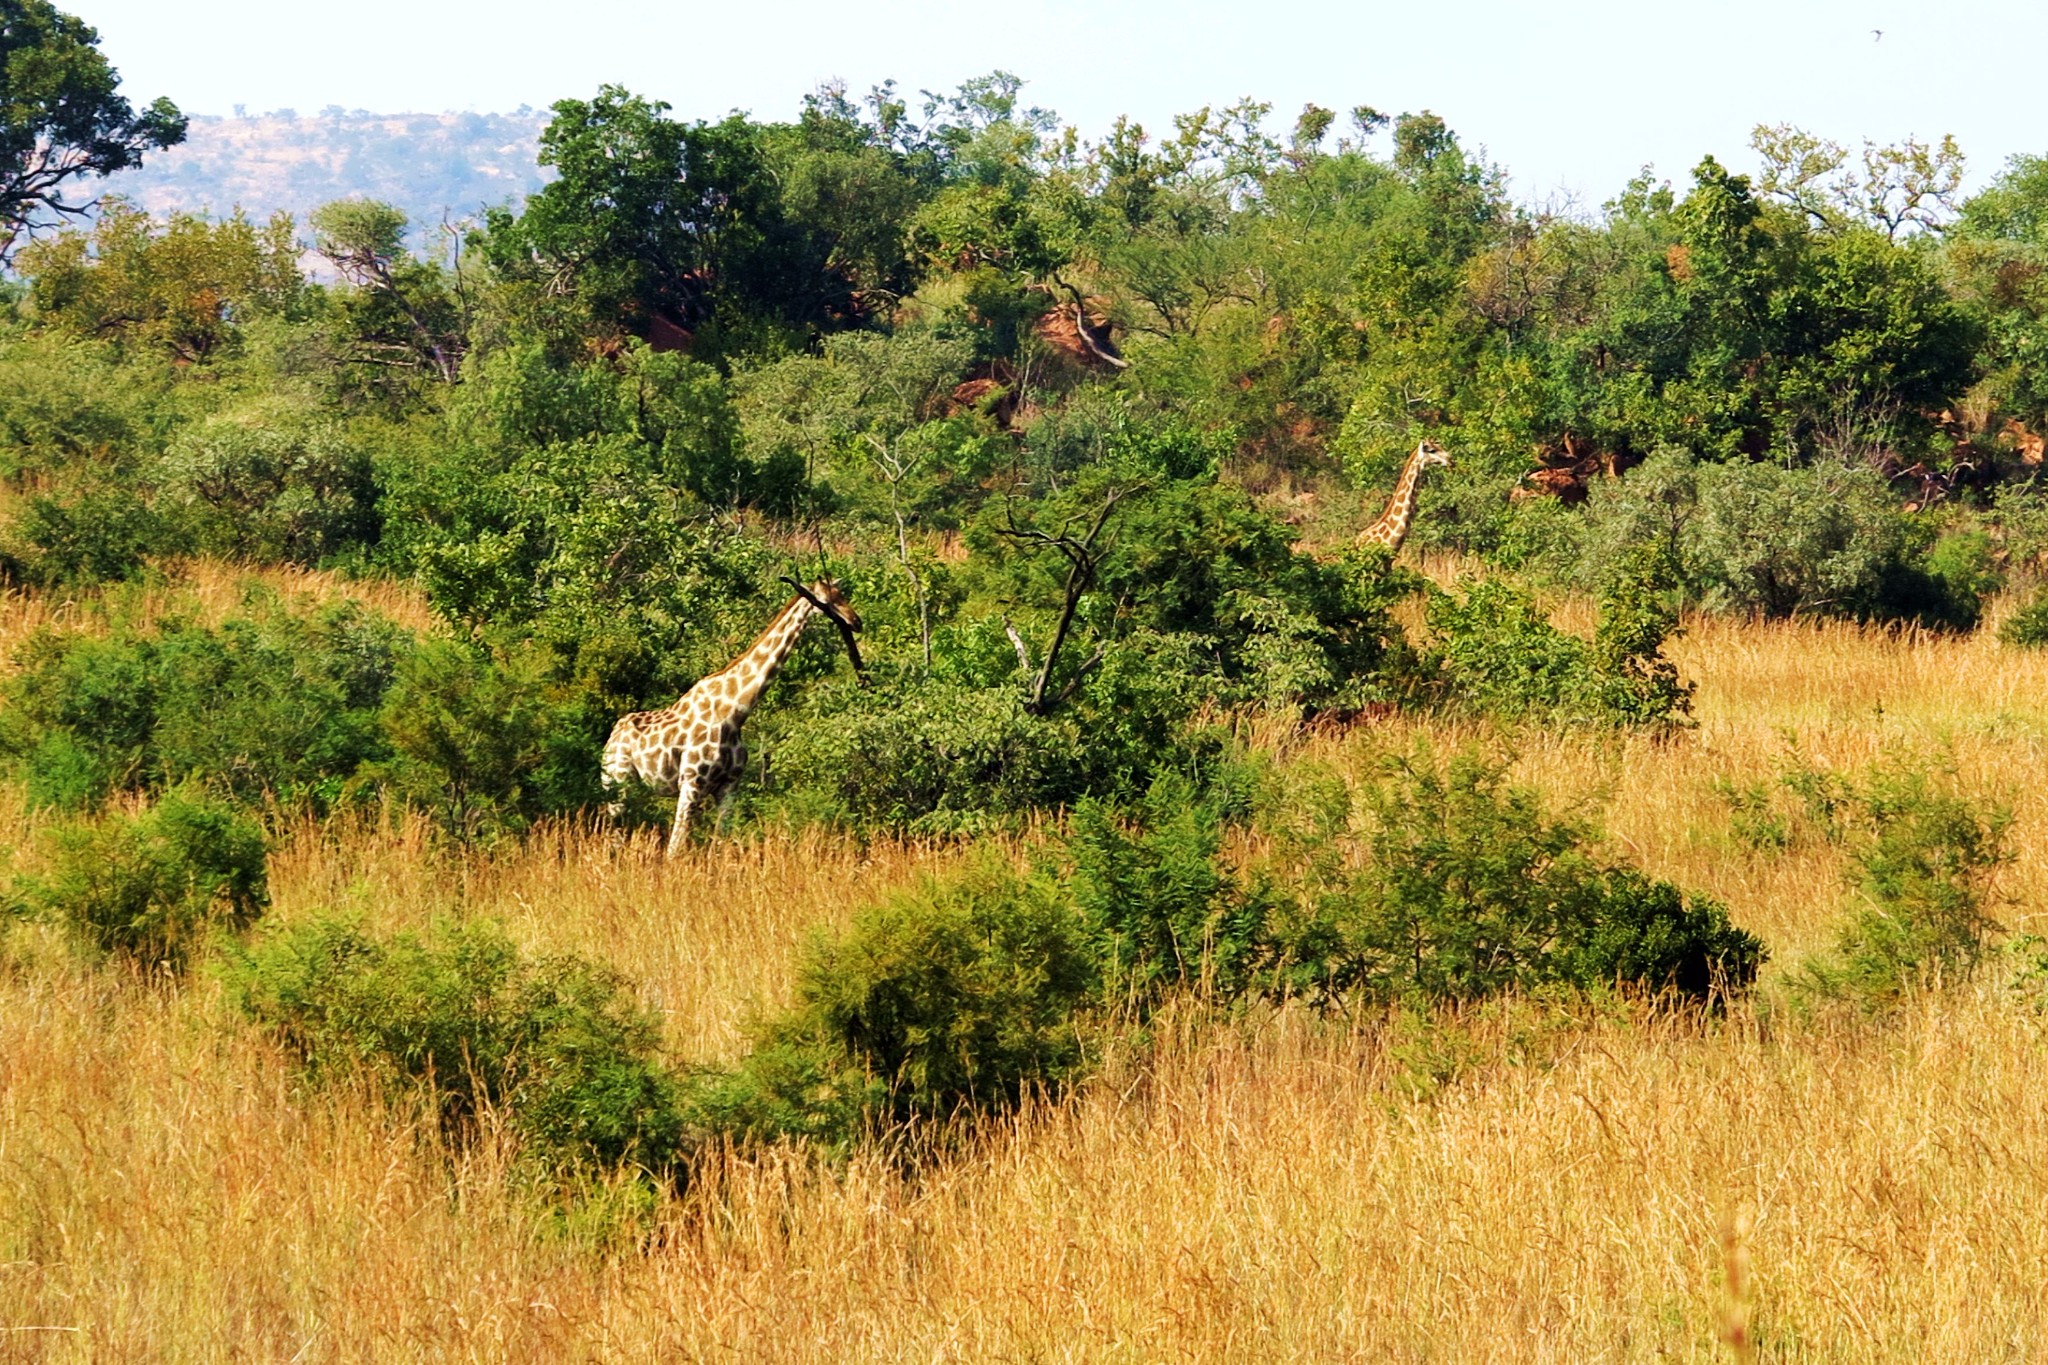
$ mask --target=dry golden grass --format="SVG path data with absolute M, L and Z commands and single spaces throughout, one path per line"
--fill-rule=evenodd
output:
M 0 590 L 0 670 L 12 670 L 12 656 L 20 643 L 41 628 L 103 630 L 110 615 L 140 625 L 173 615 L 211 626 L 241 610 L 249 592 L 258 587 L 275 591 L 288 600 L 314 604 L 351 599 L 417 633 L 437 632 L 443 626 L 419 591 L 407 583 L 350 579 L 324 570 L 270 566 L 259 569 L 208 559 L 172 560 L 153 566 L 150 575 L 134 583 L 67 592 L 42 593 L 15 589 Z
M 76 963 L 38 930 L 16 929 L 0 957 L 0 1361 L 674 1360 L 1730 1360 L 1727 1329 L 1745 1315 L 1762 1361 L 2026 1361 L 2048 1359 L 2048 1015 L 2007 964 L 1878 1023 L 1735 1014 L 1707 1026 L 1609 1010 L 1560 1027 L 1529 1008 L 1495 1010 L 1469 1025 L 1480 1062 L 1451 1084 L 1417 1093 L 1402 1029 L 1279 1009 L 1224 1026 L 1171 1021 L 1148 1058 L 1122 1060 L 1072 1099 L 986 1133 L 972 1150 L 915 1179 L 867 1160 L 831 1171 L 789 1152 L 726 1160 L 659 1211 L 646 1244 L 593 1252 L 542 1231 L 490 1147 L 451 1158 L 372 1094 L 303 1095 L 203 974 L 175 991 Z M 1839 852 L 1823 847 L 1761 856 L 1733 841 L 1715 779 L 1770 780 L 1790 742 L 1809 760 L 1854 768 L 1889 749 L 1946 746 L 1963 781 L 2009 791 L 2017 816 L 2006 922 L 2040 929 L 2048 844 L 2048 658 L 2003 650 L 1993 641 L 1700 620 L 1677 649 L 1699 689 L 1697 729 L 1665 742 L 1529 732 L 1516 737 L 1518 774 L 1600 817 L 1611 846 L 1655 872 L 1719 895 L 1789 963 L 1828 940 L 1847 900 Z M 560 826 L 492 854 L 457 855 L 403 820 L 291 830 L 273 856 L 277 920 L 341 907 L 385 928 L 488 913 L 531 947 L 574 948 L 614 962 L 662 1009 L 678 1057 L 730 1057 L 749 1006 L 780 1000 L 805 931 L 962 854 L 951 848 L 778 835 L 698 849 L 676 864 Z M 1301 757 L 1356 771 L 1413 727 L 1400 724 L 1286 741 Z M 16 842 L 29 817 L 0 799 L 0 844 Z M 1729 1263 L 1747 1261 L 1748 1291 L 1730 1293 Z M 1442 746 L 1476 733 L 1429 725 Z

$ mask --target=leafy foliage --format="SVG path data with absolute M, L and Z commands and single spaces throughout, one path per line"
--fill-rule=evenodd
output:
M 0 12 L 0 262 L 4 262 L 21 234 L 51 216 L 80 213 L 84 207 L 69 197 L 84 176 L 103 176 L 140 163 L 145 153 L 182 142 L 187 122 L 170 100 L 160 98 L 139 114 L 117 90 L 119 78 L 98 49 L 97 31 L 44 0 L 7 0 Z
M 611 971 L 573 955 L 528 958 L 494 925 L 480 920 L 438 927 L 428 934 L 376 938 L 346 921 L 320 917 L 286 927 L 233 958 L 225 974 L 239 1009 L 283 1044 L 314 1079 L 332 1082 L 365 1073 L 395 1087 L 424 1094 L 446 1133 L 460 1140 L 487 1122 L 501 1123 L 519 1138 L 529 1158 L 570 1172 L 588 1166 L 666 1171 L 681 1154 L 684 1135 L 678 1088 L 659 1060 L 659 1024 Z
M 2001 625 L 1998 634 L 2001 641 L 2009 645 L 2024 648 L 2040 648 L 2048 645 L 2048 590 L 2037 589 L 2027 602 Z
M 1359 794 L 1363 867 L 1347 866 L 1333 851 L 1306 850 L 1307 872 L 1276 930 L 1285 979 L 1296 989 L 1331 998 L 1357 993 L 1379 998 L 1465 999 L 1552 983 L 1590 989 L 1622 981 L 1695 999 L 1748 987 L 1765 955 L 1760 941 L 1730 924 L 1723 906 L 1591 855 L 1585 826 L 1547 817 L 1535 792 L 1506 785 L 1504 766 L 1468 751 L 1440 764 L 1426 749 L 1388 762 L 1386 778 Z
M 1981 613 L 1981 597 L 1996 587 L 1987 542 L 1965 536 L 1938 540 L 1900 509 L 1881 475 L 1869 468 L 1823 462 L 1800 468 L 1758 463 L 1710 464 L 1675 449 L 1661 451 L 1621 480 L 1596 485 L 1582 518 L 1548 554 L 1571 581 L 1598 583 L 1616 562 L 1632 554 L 1660 562 L 1687 597 L 1706 606 L 1776 616 L 1820 614 L 1915 621 L 1932 626 L 1971 628 Z
M 1220 855 L 1229 790 L 1212 786 L 1205 790 L 1178 773 L 1157 778 L 1127 819 L 1106 803 L 1088 800 L 1077 807 L 1066 852 L 1073 866 L 1067 883 L 1077 909 L 1092 931 L 1109 998 L 1146 1006 L 1175 990 L 1203 988 L 1224 999 L 1246 992 L 1265 953 L 1263 902 L 1246 892 L 1221 864 Z
M 1896 758 L 1877 767 L 1858 782 L 1838 782 L 1839 803 L 1850 833 L 1859 903 L 1840 931 L 1833 955 L 1809 962 L 1802 980 L 1808 989 L 1874 1006 L 1890 1003 L 1910 987 L 1968 978 L 1999 929 L 1987 906 L 1994 874 L 2011 856 L 2005 842 L 2012 815 L 2008 807 L 1958 789 L 1953 779 L 1930 765 Z
M 193 792 L 170 792 L 140 815 L 60 822 L 43 831 L 42 871 L 17 879 L 15 894 L 29 912 L 55 920 L 97 951 L 123 955 L 144 965 L 180 968 L 215 928 L 241 928 L 259 915 L 268 903 L 264 837 L 259 826 L 232 808 Z
M 354 546 L 375 542 L 377 525 L 370 456 L 339 424 L 260 409 L 219 415 L 184 431 L 162 460 L 160 516 L 178 517 L 194 546 L 235 559 L 316 564 Z
M 1438 643 L 1437 663 L 1447 693 L 1459 703 L 1506 719 L 1533 716 L 1617 726 L 1681 724 L 1689 711 L 1692 688 L 1660 651 L 1678 622 L 1668 596 L 1671 576 L 1657 546 L 1632 548 L 1613 568 L 1592 642 L 1554 628 L 1527 593 L 1499 579 L 1476 583 L 1462 598 L 1432 589 L 1426 615 Z
M 1053 885 L 988 860 L 955 879 L 930 884 L 860 913 L 843 935 L 816 938 L 803 958 L 795 1005 L 758 1026 L 756 1049 L 735 1072 L 702 1074 L 693 1092 L 693 1107 L 714 1130 L 752 1138 L 804 1136 L 842 1145 L 861 1135 L 864 1125 L 952 1119 L 968 1111 L 1009 1109 L 1035 1088 L 1054 1090 L 1080 1073 L 1085 1057 L 1076 1017 L 1094 990 L 1096 970 L 1081 920 Z
M 171 620 L 149 634 L 123 630 L 104 637 L 43 631 L 21 647 L 21 671 L 6 683 L 7 708 L 0 716 L 0 750 L 17 766 L 36 800 L 63 806 L 86 805 L 115 790 L 153 791 L 191 780 L 243 800 L 333 802 L 360 764 L 382 753 L 377 710 L 390 681 L 403 638 L 391 624 L 347 605 L 300 617 L 261 603 L 253 615 L 230 618 L 215 630 Z
M 432 811 L 456 834 L 471 839 L 517 829 L 550 805 L 546 766 L 565 729 L 573 736 L 583 731 L 550 700 L 531 653 L 500 660 L 474 648 L 447 641 L 427 641 L 399 661 L 382 707 L 382 728 L 393 755 L 378 771 L 391 789 L 417 807 Z
M 116 201 L 102 207 L 89 234 L 69 233 L 30 245 L 20 253 L 20 268 L 31 284 L 30 298 L 39 315 L 67 334 L 158 353 L 177 363 L 199 364 L 214 360 L 241 343 L 241 323 L 294 310 L 303 287 L 290 217 L 278 214 L 260 228 L 238 214 L 216 224 L 196 215 L 178 214 L 159 225 L 146 213 Z

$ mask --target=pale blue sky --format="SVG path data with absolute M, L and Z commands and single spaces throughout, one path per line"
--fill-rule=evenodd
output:
M 1740 0 L 1679 5 L 1586 0 L 1550 5 L 1450 0 L 1315 5 L 1294 0 L 989 3 L 629 3 L 625 0 L 452 0 L 358 7 L 251 0 L 58 0 L 96 26 L 132 97 L 168 94 L 192 113 L 340 106 L 383 112 L 536 108 L 611 81 L 668 101 L 685 117 L 713 117 L 735 108 L 787 118 L 808 89 L 836 77 L 857 91 L 892 75 L 908 90 L 945 87 L 1000 66 L 1027 79 L 1026 95 L 1095 137 L 1123 112 L 1158 130 L 1177 112 L 1250 94 L 1272 102 L 1281 128 L 1310 100 L 1342 110 L 1363 102 L 1389 112 L 1430 108 L 1509 170 L 1517 198 L 1539 202 L 1565 191 L 1590 207 L 1611 196 L 1644 162 L 1679 180 L 1705 151 L 1742 166 L 1752 125 L 1786 120 L 1843 141 L 1957 134 L 1979 184 L 2015 152 L 2048 153 L 2048 123 L 2036 69 L 2048 43 L 2048 5 L 2017 0 Z

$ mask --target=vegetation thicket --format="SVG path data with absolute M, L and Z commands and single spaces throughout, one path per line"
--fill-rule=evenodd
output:
M 562 1356 L 1517 1355 L 1562 1340 L 1574 1357 L 2019 1358 L 2039 1339 L 2043 955 L 2036 927 L 2043 713 L 2046 161 L 2022 156 L 1966 200 L 1953 142 L 1849 149 L 1788 125 L 1756 129 L 1754 176 L 1704 157 L 1681 186 L 1644 174 L 1594 215 L 1534 213 L 1434 114 L 1308 108 L 1285 130 L 1255 101 L 1085 140 L 998 71 L 946 94 L 818 90 L 789 121 L 689 122 L 623 88 L 558 103 L 539 143 L 547 185 L 413 249 L 419 224 L 368 198 L 268 220 L 151 214 L 87 188 L 183 136 L 177 109 L 129 106 L 90 29 L 36 0 L 0 4 L 0 848 L 0 1356 Z M 834 577 L 866 623 L 857 670 L 829 630 L 803 636 L 748 722 L 755 757 L 717 831 L 660 860 L 658 796 L 600 823 L 599 749 L 619 714 L 664 705 L 748 646 L 798 582 Z M 1425 437 L 1456 455 L 1431 474 L 1403 557 L 1355 541 Z

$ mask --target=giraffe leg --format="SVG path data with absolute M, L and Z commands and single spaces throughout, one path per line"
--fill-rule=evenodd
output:
M 722 766 L 716 794 L 714 830 L 721 833 L 746 763 L 747 751 L 743 742 L 736 739 Z
M 685 846 L 696 791 L 694 782 L 686 780 L 679 784 L 678 799 L 675 818 L 665 857 L 677 857 Z

